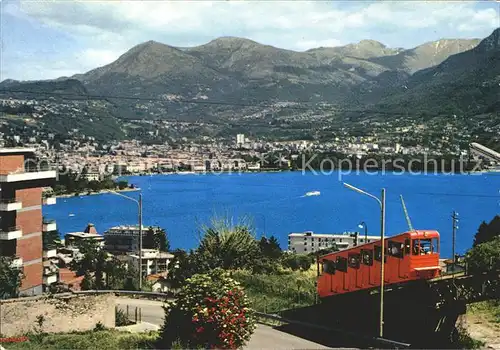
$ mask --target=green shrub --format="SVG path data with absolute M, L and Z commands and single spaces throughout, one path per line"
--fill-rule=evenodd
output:
M 215 269 L 206 274 L 198 274 L 187 280 L 177 297 L 176 301 L 165 306 L 165 321 L 162 331 L 161 348 L 171 348 L 180 344 L 186 348 L 203 348 L 236 349 L 244 345 L 250 338 L 255 328 L 253 313 L 249 306 L 249 302 L 243 290 L 236 281 L 229 277 L 228 273 L 220 269 Z
M 253 309 L 261 312 L 272 313 L 276 313 L 283 310 L 299 307 L 314 305 L 316 296 L 315 281 L 315 275 L 309 271 L 308 272 L 284 270 L 279 270 L 272 274 L 263 273 L 259 274 L 252 271 L 239 270 L 232 273 L 233 278 L 240 282 L 250 300 Z
M 102 331 L 106 330 L 106 327 L 100 322 L 99 322 L 95 325 L 94 330 L 95 331 Z
M 115 326 L 117 327 L 126 326 L 131 324 L 130 320 L 128 319 L 124 311 L 117 308 L 115 312 Z

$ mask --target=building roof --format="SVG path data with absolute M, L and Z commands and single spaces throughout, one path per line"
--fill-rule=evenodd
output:
M 72 232 L 70 233 L 66 233 L 65 236 L 70 236 L 82 238 L 90 238 L 101 239 L 105 238 L 103 236 L 96 233 L 78 232 Z
M 95 224 L 89 223 L 88 224 L 84 231 L 82 232 L 87 233 L 94 234 L 98 234 L 98 233 L 94 225 Z
M 291 233 L 287 236 L 292 237 L 305 237 L 312 236 L 310 237 L 331 238 L 341 238 L 350 237 L 350 234 L 356 233 L 354 232 L 334 233 L 328 234 L 330 233 L 315 233 L 308 231 L 310 232 L 296 233 Z M 371 239 L 377 239 L 381 237 L 379 236 L 374 236 L 368 235 L 367 237 Z M 359 233 L 359 237 L 363 238 L 365 234 Z
M 139 228 L 139 226 L 137 225 L 121 225 L 119 226 L 115 226 L 108 229 L 108 231 L 113 230 L 138 230 Z M 142 226 L 143 231 L 147 230 L 150 227 L 142 225 L 144 226 Z
M 70 270 L 67 268 L 60 268 L 59 271 L 59 277 L 61 282 L 67 285 L 72 285 L 72 289 L 75 290 L 80 290 L 81 288 L 81 283 L 84 277 L 85 276 L 77 276 L 75 272 Z
M 167 252 L 163 252 L 156 249 L 142 249 L 142 258 L 145 259 L 162 259 L 160 258 L 173 259 L 175 256 L 172 254 Z M 139 258 L 138 254 L 131 254 L 128 256 L 135 258 Z

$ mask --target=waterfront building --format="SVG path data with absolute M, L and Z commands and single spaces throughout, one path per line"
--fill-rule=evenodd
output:
M 314 233 L 311 231 L 307 231 L 302 233 L 292 233 L 288 235 L 288 250 L 295 253 L 309 253 L 328 248 L 336 245 L 339 250 L 348 249 L 354 245 L 355 236 L 355 232 L 348 232 L 337 234 L 324 234 Z M 372 242 L 381 238 L 378 236 L 367 236 L 366 243 L 364 234 L 359 234 L 357 238 L 357 245 Z
M 105 248 L 109 252 L 117 254 L 123 254 L 128 253 L 137 252 L 139 248 L 139 225 L 123 225 L 119 226 L 113 227 L 104 232 Z M 143 239 L 150 227 L 142 226 L 142 233 Z M 155 231 L 161 229 L 158 227 L 152 227 Z
M 164 273 L 168 271 L 168 267 L 174 256 L 173 254 L 166 252 L 162 252 L 158 250 L 154 249 L 142 249 L 142 272 L 143 276 L 147 276 L 153 274 L 157 274 Z M 137 270 L 139 267 L 139 254 L 131 254 L 127 256 L 129 265 L 133 266 Z
M 65 246 L 68 247 L 75 247 L 77 248 L 81 242 L 86 241 L 92 241 L 90 240 L 98 241 L 100 246 L 104 248 L 104 238 L 103 236 L 96 233 L 80 232 L 70 232 L 72 233 L 67 233 L 65 236 Z
M 23 148 L 0 148 L 0 256 L 11 258 L 12 264 L 22 269 L 23 275 L 22 283 L 20 287 L 20 295 L 37 295 L 43 292 L 44 277 L 42 231 L 53 227 L 56 222 L 50 222 L 43 223 L 42 212 L 42 195 L 44 187 L 54 186 L 56 177 L 56 171 L 51 169 L 47 164 L 40 164 L 36 161 L 35 149 Z M 55 201 L 45 201 L 48 205 Z

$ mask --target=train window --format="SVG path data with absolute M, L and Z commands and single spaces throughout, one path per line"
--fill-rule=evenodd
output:
M 439 253 L 439 239 L 437 238 L 433 238 L 432 241 L 433 253 Z
M 381 248 L 380 246 L 375 245 L 374 250 L 374 259 L 378 261 L 381 261 L 381 257 L 382 253 Z M 385 248 L 385 251 L 384 262 L 387 263 L 387 248 Z
M 403 244 L 399 242 L 395 241 L 390 241 L 388 242 L 389 254 L 392 256 L 400 258 L 403 258 Z
M 360 265 L 360 262 L 361 258 L 359 253 L 352 253 L 348 254 L 348 261 L 349 267 L 357 269 L 359 269 Z
M 328 274 L 335 274 L 336 269 L 335 262 L 331 260 L 327 260 L 323 262 L 323 271 Z
M 336 266 L 337 270 L 341 271 L 342 272 L 347 272 L 347 266 L 348 266 L 347 262 L 347 258 L 338 256 L 336 259 Z
M 362 263 L 365 265 L 372 266 L 373 264 L 373 251 L 371 250 L 366 250 L 362 249 L 361 251 Z
M 411 249 L 411 241 L 408 237 L 406 240 L 405 238 L 405 244 L 404 242 L 405 247 L 404 252 L 405 255 L 410 255 Z
M 414 255 L 425 255 L 430 254 L 433 252 L 432 239 L 420 239 L 418 240 L 414 240 L 414 249 L 413 251 Z

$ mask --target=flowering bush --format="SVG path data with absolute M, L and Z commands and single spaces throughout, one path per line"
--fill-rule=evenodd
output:
M 226 349 L 237 349 L 244 345 L 250 338 L 255 328 L 253 313 L 249 306 L 249 302 L 243 290 L 236 281 L 229 277 L 227 273 L 220 269 L 216 269 L 207 274 L 198 274 L 186 280 L 175 302 L 170 303 L 165 306 L 165 321 L 162 331 L 162 347 L 171 348 L 173 343 L 180 342 L 184 347 L 191 348 Z

